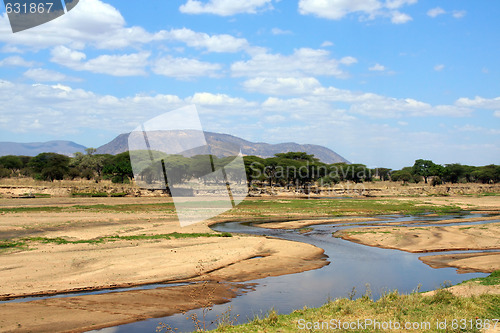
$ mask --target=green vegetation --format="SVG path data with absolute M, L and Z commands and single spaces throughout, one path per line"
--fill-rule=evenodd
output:
M 267 217 L 274 217 L 278 216 L 289 218 L 300 216 L 317 217 L 347 216 L 350 215 L 373 215 L 396 214 L 413 215 L 427 213 L 447 214 L 458 213 L 462 211 L 460 207 L 453 205 L 423 205 L 419 202 L 382 199 L 377 200 L 363 198 L 359 199 L 344 199 L 340 200 L 330 199 L 322 199 L 306 200 L 302 199 L 270 200 L 263 199 L 255 200 L 247 200 L 241 203 L 237 208 L 227 212 L 223 216 Z
M 33 243 L 48 243 L 60 245 L 67 244 L 96 244 L 100 243 L 124 240 L 128 241 L 135 240 L 158 240 L 162 239 L 166 240 L 173 239 L 189 238 L 212 237 L 232 237 L 232 234 L 226 232 L 222 233 L 181 233 L 173 232 L 175 233 L 149 235 L 143 234 L 139 235 L 109 236 L 101 237 L 93 239 L 81 240 L 70 240 L 60 237 L 55 238 L 39 237 L 35 237 L 23 238 L 16 241 L 0 240 L 0 249 L 15 248 L 24 247 Z
M 459 283 L 462 284 L 466 284 L 472 282 L 477 282 L 481 285 L 500 285 L 500 270 L 499 270 L 492 272 L 489 276 L 482 278 L 476 278 L 464 281 L 465 282 Z
M 444 288 L 439 289 L 431 296 L 427 296 L 415 291 L 407 295 L 395 291 L 383 294 L 377 301 L 372 301 L 369 287 L 365 295 L 353 301 L 354 291 L 349 297 L 333 300 L 318 308 L 307 308 L 296 310 L 287 315 L 279 315 L 273 310 L 261 318 L 257 317 L 249 323 L 237 326 L 225 325 L 219 327 L 215 332 L 294 332 L 301 331 L 330 332 L 334 330 L 338 332 L 386 332 L 390 330 L 375 326 L 374 322 L 400 324 L 403 329 L 393 331 L 418 332 L 481 332 L 482 327 L 488 320 L 491 326 L 495 325 L 493 319 L 500 318 L 500 295 L 483 294 L 479 296 L 467 297 L 454 296 L 450 291 Z M 486 278 L 476 279 L 485 285 L 499 284 L 500 271 L 496 271 Z M 357 327 L 353 329 L 344 329 L 339 325 L 339 321 L 345 323 L 356 322 L 366 323 L 367 318 L 372 320 L 371 326 Z M 443 322 L 447 321 L 446 329 L 437 328 L 436 322 Z M 415 328 L 404 329 L 406 323 L 415 324 Z M 460 328 L 460 319 L 465 319 L 466 328 Z M 336 324 L 339 329 L 332 328 Z M 308 323 L 309 327 L 303 327 Z M 496 327 L 500 326 L 499 321 Z M 451 326 L 455 323 L 455 327 Z
M 356 183 L 369 182 L 375 180 L 387 180 L 418 183 L 423 181 L 427 184 L 430 179 L 432 186 L 444 183 L 459 183 L 463 182 L 496 183 L 500 182 L 500 166 L 494 164 L 480 167 L 457 164 L 458 163 L 439 165 L 429 160 L 417 159 L 413 166 L 392 171 L 388 168 L 369 169 L 364 164 L 351 164 L 341 163 L 327 164 L 320 161 L 312 155 L 302 152 L 276 153 L 274 157 L 262 158 L 255 156 L 243 156 L 249 187 L 278 186 L 299 189 L 327 186 L 347 181 Z M 0 178 L 27 176 L 40 180 L 83 179 L 99 181 L 103 179 L 109 179 L 115 183 L 129 183 L 134 176 L 129 151 L 117 155 L 97 154 L 95 149 L 88 148 L 85 154 L 77 152 L 73 158 L 54 153 L 42 153 L 34 157 L 8 155 L 0 158 Z M 169 181 L 173 184 L 206 175 L 212 172 L 211 165 L 217 169 L 227 165 L 233 160 L 234 156 L 220 158 L 210 155 L 197 155 L 189 158 L 178 155 L 171 155 L 167 160 L 163 153 L 155 152 L 151 155 L 145 152 L 134 152 L 133 158 L 142 171 L 138 177 L 141 182 L 148 184 L 164 181 L 164 169 L 169 176 Z M 229 167 L 226 171 L 229 177 L 232 171 Z M 150 163 L 153 155 L 154 161 Z

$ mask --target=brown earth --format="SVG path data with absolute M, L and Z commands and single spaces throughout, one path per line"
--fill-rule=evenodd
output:
M 345 229 L 336 233 L 336 236 L 348 240 L 371 246 L 401 250 L 414 253 L 419 253 L 458 250 L 473 250 L 500 249 L 500 223 L 491 223 L 483 225 L 432 227 L 374 227 L 350 229 Z
M 62 298 L 56 298 L 20 303 L 8 303 L 0 304 L 0 332 L 81 332 L 154 318 L 158 318 L 185 312 L 194 308 L 207 307 L 213 304 L 222 304 L 228 302 L 239 294 L 246 292 L 250 287 L 240 284 L 210 282 L 197 284 L 147 290 L 141 290 Z
M 449 254 L 425 256 L 419 257 L 419 259 L 428 265 L 433 268 L 455 267 L 459 273 L 478 272 L 484 272 L 489 273 L 494 271 L 500 269 L 500 252 L 482 252 L 478 253 L 471 253 Z
M 37 199 L 0 199 L 0 207 L 68 207 L 57 211 L 7 211 L 0 215 L 0 239 L 15 241 L 19 239 L 38 237 L 39 240 L 26 241 L 25 246 L 0 250 L 0 299 L 9 299 L 22 296 L 55 294 L 169 282 L 180 282 L 206 280 L 215 281 L 244 281 L 320 268 L 328 263 L 321 249 L 308 244 L 256 236 L 204 237 L 173 239 L 134 239 L 133 236 L 184 233 L 217 234 L 204 223 L 181 228 L 169 208 L 148 210 L 148 205 L 169 202 L 167 198 L 41 198 Z M 52 299 L 19 303 L 0 303 L 0 331 L 77 332 L 173 314 L 204 306 L 198 303 L 205 297 L 198 289 L 202 282 L 191 286 L 158 289 Z M 213 292 L 214 302 L 223 303 L 234 297 L 242 287 L 224 283 L 217 283 Z M 46 243 L 42 240 L 59 238 L 70 241 L 86 241 L 110 236 L 131 236 L 129 240 L 106 240 L 101 243 L 72 243 L 66 244 Z M 90 211 L 76 209 L 74 205 L 111 205 L 115 211 L 97 206 Z M 120 204 L 141 204 L 136 211 L 120 210 Z M 198 295 L 191 300 L 184 297 L 191 292 Z

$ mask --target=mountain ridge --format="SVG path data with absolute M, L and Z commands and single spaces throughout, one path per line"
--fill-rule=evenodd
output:
M 51 152 L 60 154 L 70 156 L 77 152 L 85 152 L 86 147 L 82 145 L 76 143 L 72 141 L 60 140 L 51 140 L 53 141 L 41 142 L 20 143 L 16 142 L 0 142 L 0 156 L 10 155 L 14 155 L 35 156 L 41 153 L 46 152 Z
M 211 153 L 219 157 L 226 156 L 235 154 L 234 147 L 241 148 L 242 155 L 253 155 L 265 158 L 272 157 L 277 153 L 284 153 L 294 151 L 302 151 L 311 154 L 325 163 L 350 163 L 350 162 L 332 150 L 324 146 L 309 144 L 298 144 L 294 142 L 289 142 L 276 144 L 272 144 L 261 142 L 252 142 L 229 134 L 225 134 L 209 132 L 204 132 L 207 143 L 210 145 Z M 114 139 L 106 144 L 97 148 L 97 154 L 110 154 L 115 155 L 124 152 L 128 150 L 128 137 L 130 133 L 124 133 L 119 135 Z M 157 131 L 156 132 L 148 132 L 148 136 L 159 137 L 168 143 L 169 135 L 167 132 Z M 170 134 L 175 133 L 175 135 L 189 135 L 187 131 L 168 131 Z M 193 149 L 190 155 L 200 154 L 204 151 Z

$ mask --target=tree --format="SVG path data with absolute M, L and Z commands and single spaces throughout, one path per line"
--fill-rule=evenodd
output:
M 461 164 L 456 163 L 454 164 L 446 164 L 443 173 L 443 179 L 446 181 L 453 183 L 458 183 L 461 178 L 465 176 L 466 170 L 466 166 L 461 165 Z
M 28 165 L 33 171 L 36 177 L 45 180 L 50 180 L 50 181 L 63 179 L 68 172 L 70 159 L 68 156 L 63 155 L 55 153 L 42 153 L 32 158 L 29 162 Z
M 390 177 L 391 169 L 387 168 L 376 168 L 372 171 L 376 174 L 374 175 L 377 176 L 381 179 L 379 180 L 386 181 L 390 179 Z
M 304 152 L 289 152 L 285 153 L 278 153 L 274 155 L 277 157 L 283 159 L 287 159 L 304 161 L 317 162 L 320 160 L 316 158 L 315 158 L 313 154 L 308 154 Z
M 8 169 L 12 171 L 19 171 L 23 166 L 23 162 L 19 156 L 9 155 L 4 156 L 0 157 L 0 167 L 2 167 Z
M 391 175 L 391 179 L 394 181 L 402 181 L 404 185 L 405 184 L 410 181 L 411 181 L 413 177 L 410 171 L 408 170 L 403 169 L 401 170 L 397 170 L 392 172 Z
M 419 159 L 414 162 L 412 173 L 424 177 L 424 180 L 427 185 L 428 181 L 428 177 L 431 176 L 435 175 L 436 170 L 435 168 L 436 164 L 429 160 L 428 160 Z
M 109 163 L 104 166 L 103 170 L 103 174 L 109 176 L 114 183 L 128 183 L 133 176 L 133 172 L 130 160 L 130 156 L 129 152 L 124 152 L 113 157 Z

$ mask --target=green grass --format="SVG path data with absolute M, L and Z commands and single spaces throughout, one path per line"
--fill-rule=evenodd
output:
M 129 240 L 156 240 L 163 239 L 167 240 L 172 239 L 190 238 L 213 237 L 232 237 L 232 234 L 226 232 L 222 233 L 181 233 L 173 232 L 175 233 L 148 235 L 145 234 L 139 235 L 111 236 L 101 237 L 93 239 L 77 240 L 70 240 L 59 237 L 54 238 L 40 237 L 35 237 L 23 238 L 17 241 L 0 240 L 0 249 L 17 248 L 23 247 L 35 243 L 48 243 L 60 245 L 67 244 L 97 244 L 112 241 Z
M 78 211 L 101 212 L 128 212 L 132 213 L 137 212 L 161 211 L 167 213 L 174 213 L 175 209 L 174 204 L 170 202 L 164 203 L 142 204 L 131 204 L 109 205 L 104 204 L 86 205 L 76 205 L 64 207 L 50 206 L 28 207 L 22 207 L 0 208 L 0 213 L 26 213 L 49 212 L 74 212 Z
M 275 199 L 245 200 L 235 208 L 221 215 L 225 217 L 265 218 L 278 216 L 286 218 L 299 216 L 318 217 L 328 217 L 362 215 L 366 216 L 375 215 L 395 214 L 414 215 L 426 213 L 449 214 L 463 212 L 458 206 L 450 205 L 423 205 L 416 201 L 403 201 L 387 199 L 374 199 L 361 199 L 295 199 L 279 200 Z M 70 212 L 75 211 L 104 212 L 141 212 L 160 211 L 173 214 L 175 210 L 173 202 L 142 204 L 138 203 L 113 205 L 109 204 L 83 205 L 76 205 L 65 207 L 30 207 L 0 208 L 0 213 L 15 213 L 24 212 L 28 213 L 45 212 Z M 212 205 L 217 203 L 208 203 Z
M 471 282 L 479 282 L 480 285 L 500 285 L 500 270 L 499 270 L 492 272 L 489 276 L 482 278 L 476 278 L 464 281 L 459 284 L 465 284 Z
M 293 199 L 281 200 L 273 199 L 247 200 L 243 202 L 236 208 L 226 213 L 226 215 L 236 216 L 265 217 L 274 217 L 278 214 L 284 217 L 292 217 L 298 215 L 305 215 L 313 217 L 324 216 L 330 217 L 335 216 L 358 215 L 376 215 L 395 214 L 414 215 L 428 213 L 445 214 L 458 213 L 463 211 L 460 207 L 453 205 L 435 205 L 429 204 L 423 205 L 417 201 L 405 201 L 386 199 L 362 199 Z
M 318 308 L 304 308 L 287 315 L 279 315 L 272 309 L 264 316 L 255 318 L 249 323 L 236 326 L 227 325 L 219 327 L 215 332 L 295 332 L 299 331 L 312 332 L 385 332 L 391 331 L 400 332 L 481 332 L 475 325 L 476 321 L 490 320 L 491 325 L 496 324 L 491 320 L 500 318 L 500 295 L 493 295 L 487 294 L 470 297 L 461 297 L 455 296 L 445 288 L 438 290 L 433 296 L 426 296 L 416 291 L 410 294 L 401 294 L 395 291 L 384 294 L 379 300 L 373 302 L 369 289 L 365 295 L 355 300 L 344 298 L 333 300 Z M 417 329 L 387 330 L 372 326 L 366 326 L 359 329 L 336 329 L 325 326 L 339 321 L 348 323 L 360 321 L 364 323 L 367 318 L 380 323 L 385 322 L 400 323 L 404 327 L 405 323 L 417 323 L 424 324 L 429 323 L 430 327 Z M 490 285 L 499 283 L 500 271 L 496 271 L 488 277 L 474 280 L 479 280 Z M 452 328 L 453 320 L 466 319 L 469 325 L 466 329 Z M 447 329 L 438 329 L 435 323 L 447 321 Z M 318 329 L 309 330 L 304 328 L 306 321 Z M 469 320 L 473 323 L 471 328 Z M 455 322 L 458 326 L 461 322 Z M 500 327 L 499 321 L 496 327 Z

